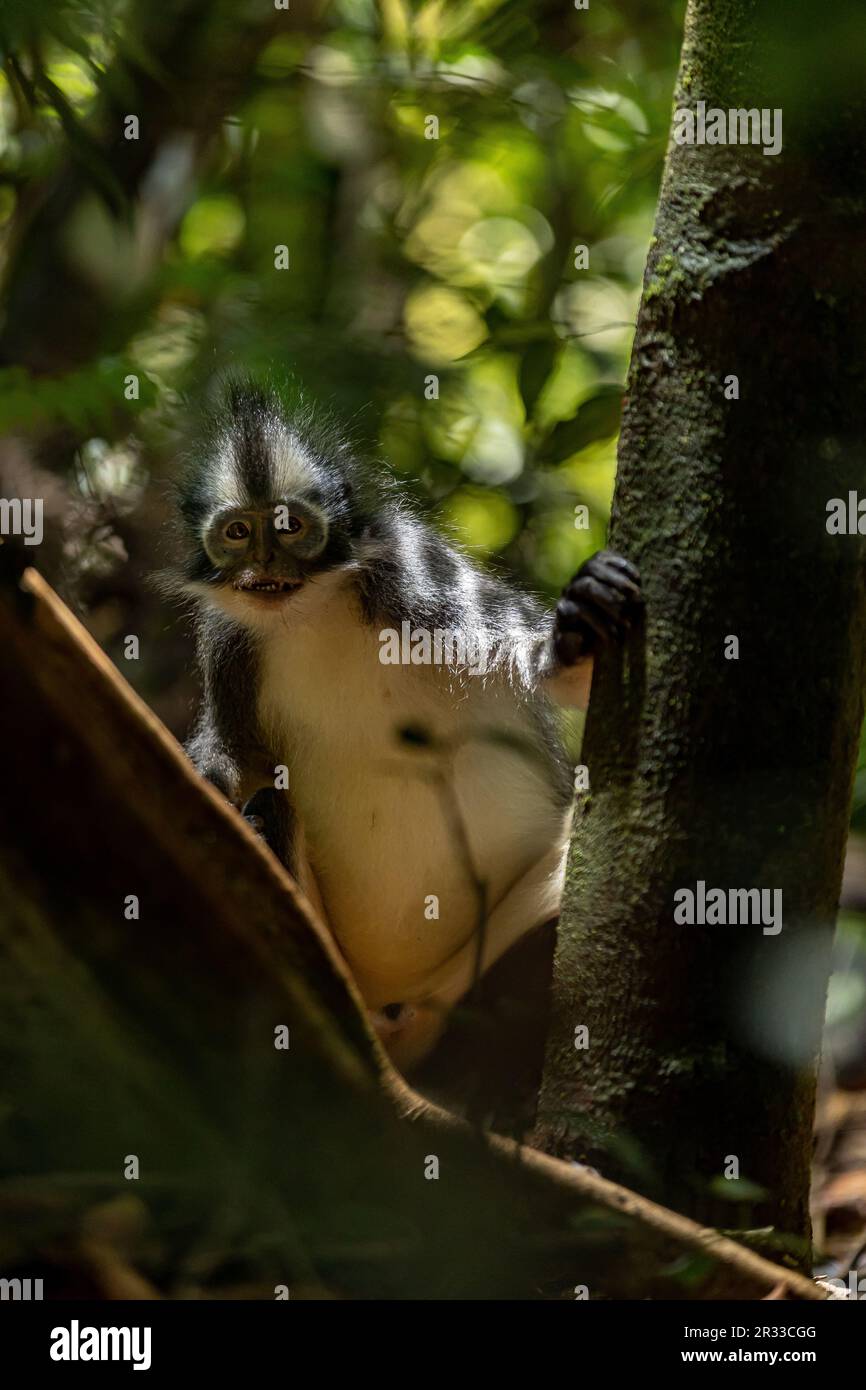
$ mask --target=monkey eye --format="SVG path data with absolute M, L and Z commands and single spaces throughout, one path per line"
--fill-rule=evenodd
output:
M 297 516 L 293 514 L 289 514 L 283 519 L 279 519 L 276 524 L 276 529 L 280 535 L 295 535 L 305 529 L 303 521 Z
M 248 539 L 251 533 L 249 525 L 245 521 L 236 520 L 231 522 L 224 528 L 223 535 L 227 540 L 236 542 Z

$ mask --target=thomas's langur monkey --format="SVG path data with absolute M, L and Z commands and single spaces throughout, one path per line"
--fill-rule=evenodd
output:
M 573 774 L 559 732 L 554 703 L 586 707 L 594 650 L 625 632 L 641 601 L 638 574 L 626 560 L 607 551 L 594 555 L 568 585 L 554 612 L 478 567 L 426 524 L 398 494 L 396 481 L 361 464 L 333 424 L 302 403 L 289 407 L 267 389 L 235 384 L 189 459 L 178 497 L 188 557 L 178 584 L 198 602 L 198 650 L 204 689 L 203 708 L 188 750 L 199 770 L 241 808 L 265 788 L 277 803 L 278 851 L 334 934 L 389 1051 L 404 1069 L 419 1061 L 434 1043 L 449 1011 L 482 972 L 526 933 L 557 918 L 571 818 Z M 288 790 L 273 794 L 280 767 L 288 769 Z

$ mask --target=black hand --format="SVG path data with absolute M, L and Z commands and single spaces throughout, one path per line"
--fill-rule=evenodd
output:
M 610 640 L 622 640 L 643 603 L 638 570 L 628 561 L 611 551 L 600 551 L 586 561 L 564 590 L 556 608 L 554 631 L 554 650 L 557 661 L 567 667 L 596 650 Z

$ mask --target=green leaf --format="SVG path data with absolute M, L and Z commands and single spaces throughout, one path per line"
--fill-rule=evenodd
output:
M 560 347 L 554 339 L 535 341 L 529 345 L 522 358 L 519 374 L 519 388 L 525 407 L 527 419 L 531 417 L 538 398 L 552 370 Z
M 622 407 L 622 387 L 604 387 L 598 393 L 582 403 L 573 419 L 558 423 L 540 452 L 543 461 L 553 463 L 563 462 L 590 444 L 616 435 L 620 426 Z

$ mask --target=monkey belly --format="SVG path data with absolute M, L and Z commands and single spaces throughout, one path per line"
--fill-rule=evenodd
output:
M 362 761 L 342 768 L 340 783 L 321 795 L 328 768 L 309 757 L 291 779 L 294 806 L 303 828 L 306 851 L 331 928 L 354 973 L 365 1000 L 372 1009 L 435 997 L 450 1006 L 469 984 L 480 929 L 486 933 L 486 965 L 521 935 L 556 914 L 561 890 L 562 862 L 569 821 L 552 803 L 542 780 L 529 778 L 510 753 L 472 750 L 456 764 L 451 782 L 425 781 L 423 771 L 383 773 Z

